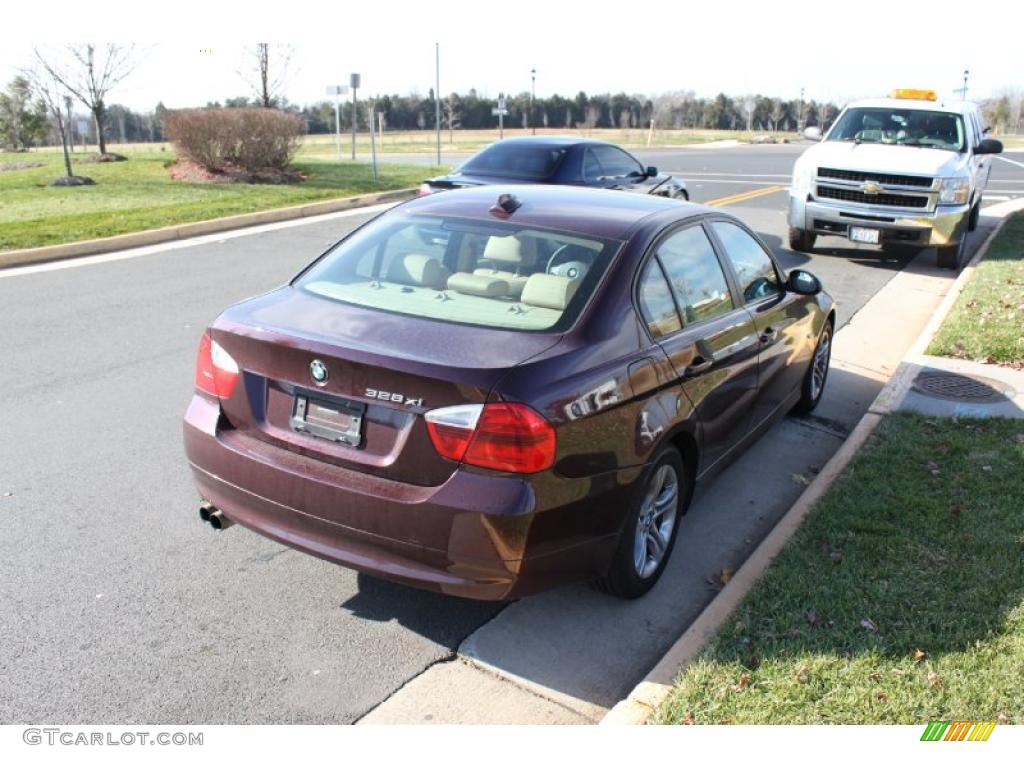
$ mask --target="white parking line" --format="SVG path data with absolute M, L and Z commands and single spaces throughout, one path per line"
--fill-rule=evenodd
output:
M 1021 162 L 997 155 L 996 159 L 1000 160 L 1006 163 L 1014 165 L 1019 167 L 1024 168 L 1024 162 Z
M 87 266 L 115 261 L 131 259 L 178 249 L 243 237 L 314 223 L 368 214 L 374 214 L 392 207 L 394 202 L 377 205 L 262 225 L 172 241 L 172 242 L 140 247 L 99 255 L 72 258 L 64 260 L 4 269 L 0 269 L 0 279 Z
M 1010 196 L 1000 195 L 991 195 L 987 193 L 983 195 L 983 199 L 987 201 L 1006 201 L 1014 198 Z
M 667 173 L 684 177 L 719 177 L 723 178 L 727 177 L 750 178 L 770 178 L 789 179 L 791 174 L 761 174 L 729 173 L 698 172 L 686 171 L 665 171 Z
M 701 178 L 691 185 L 697 188 L 705 184 L 712 183 L 740 185 L 765 186 L 776 186 L 781 182 L 757 181 L 748 181 L 733 179 L 713 179 Z

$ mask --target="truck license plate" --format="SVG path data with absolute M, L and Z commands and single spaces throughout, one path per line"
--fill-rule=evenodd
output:
M 849 230 L 849 239 L 854 242 L 873 244 L 878 244 L 880 241 L 880 231 L 876 229 L 852 226 Z

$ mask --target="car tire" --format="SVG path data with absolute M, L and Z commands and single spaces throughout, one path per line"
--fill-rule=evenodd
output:
M 957 245 L 937 247 L 937 264 L 939 268 L 957 270 L 961 265 L 963 257 L 966 252 L 966 232 Z
M 812 232 L 794 227 L 789 227 L 788 237 L 790 249 L 796 251 L 808 252 L 813 249 L 816 241 L 816 234 Z
M 799 414 L 806 414 L 812 412 L 818 405 L 824 392 L 830 365 L 832 338 L 834 334 L 834 329 L 832 321 L 828 319 L 820 335 L 813 355 L 810 364 L 801 384 L 801 396 L 793 410 Z
M 692 481 L 677 449 L 670 445 L 661 449 L 647 469 L 638 485 L 614 555 L 607 571 L 594 585 L 597 589 L 621 598 L 634 599 L 646 594 L 659 579 L 671 555 L 682 516 L 689 502 L 692 488 Z M 652 552 L 651 544 L 657 548 Z

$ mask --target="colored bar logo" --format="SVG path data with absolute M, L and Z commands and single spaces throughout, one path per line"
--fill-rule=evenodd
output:
M 996 725 L 996 721 L 930 721 L 926 727 L 920 741 L 987 741 Z

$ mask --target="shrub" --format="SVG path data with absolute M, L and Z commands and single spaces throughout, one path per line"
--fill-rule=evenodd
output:
M 279 110 L 260 108 L 211 108 L 167 111 L 165 121 L 167 135 L 181 155 L 214 172 L 241 169 L 251 173 L 269 169 L 283 170 L 287 168 L 298 147 L 303 124 L 299 117 Z

